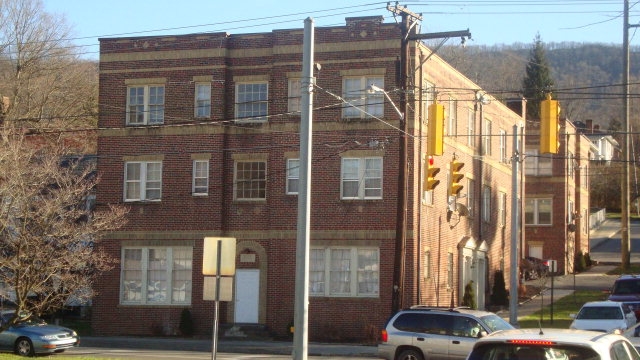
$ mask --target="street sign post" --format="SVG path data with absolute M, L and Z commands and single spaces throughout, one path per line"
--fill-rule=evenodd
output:
M 207 275 L 215 275 L 215 284 L 213 298 L 215 301 L 215 308 L 212 341 L 212 360 L 216 360 L 219 318 L 219 301 L 232 301 L 232 293 L 233 275 L 235 275 L 236 238 L 207 237 L 204 239 L 203 252 L 203 275 L 205 275 L 205 282 L 203 291 L 204 295 L 204 300 L 208 300 L 211 290 L 207 291 L 211 284 L 211 280 L 207 280 Z M 223 295 L 223 289 L 225 290 Z

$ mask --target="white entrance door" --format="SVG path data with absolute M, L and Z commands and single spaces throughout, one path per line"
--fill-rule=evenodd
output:
M 259 291 L 259 284 L 260 270 L 256 269 L 237 269 L 235 276 L 235 323 L 258 323 Z

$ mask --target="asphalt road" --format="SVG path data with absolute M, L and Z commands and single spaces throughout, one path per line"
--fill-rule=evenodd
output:
M 591 259 L 603 263 L 615 263 L 619 264 L 621 260 L 621 243 L 620 228 L 621 224 L 619 219 L 608 219 L 601 227 L 590 234 L 590 253 Z M 640 262 L 640 221 L 631 221 L 630 226 L 631 262 L 634 263 Z

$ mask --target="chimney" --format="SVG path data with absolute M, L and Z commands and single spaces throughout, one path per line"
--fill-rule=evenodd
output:
M 592 133 L 593 133 L 593 120 L 591 119 L 587 119 L 586 122 L 586 128 L 587 132 Z

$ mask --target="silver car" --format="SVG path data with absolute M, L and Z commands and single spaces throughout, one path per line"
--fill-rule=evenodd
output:
M 27 320 L 11 326 L 0 333 L 0 350 L 12 351 L 18 355 L 25 356 L 32 356 L 38 353 L 59 353 L 64 351 L 65 349 L 79 345 L 79 339 L 77 333 L 73 330 L 64 327 L 47 324 L 45 321 L 35 316 L 30 316 Z M 13 311 L 3 311 L 0 320 L 3 324 L 11 320 L 14 313 Z
M 470 352 L 477 339 L 495 331 L 513 329 L 511 325 L 494 313 L 463 308 L 441 308 L 421 306 L 415 306 L 409 309 L 399 311 L 390 318 L 381 334 L 381 341 L 378 345 L 378 356 L 388 360 L 438 360 L 451 359 L 464 360 Z

